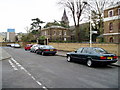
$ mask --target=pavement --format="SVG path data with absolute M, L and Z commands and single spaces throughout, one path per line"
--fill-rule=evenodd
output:
M 59 51 L 58 50 L 57 55 L 60 56 L 66 57 L 66 53 L 67 55 L 68 51 Z M 111 64 L 111 65 L 120 67 L 120 57 L 118 57 L 118 61 L 115 63 Z
M 4 49 L 0 47 L 0 61 L 3 60 L 5 60 L 11 58 L 11 55 L 7 53 Z M 66 57 L 66 54 L 69 52 L 67 51 L 58 51 L 56 55 Z M 119 57 L 117 62 L 112 64 L 111 65 L 120 67 L 120 57 Z
M 7 53 L 4 49 L 0 47 L 0 61 L 3 60 L 11 58 L 11 55 Z

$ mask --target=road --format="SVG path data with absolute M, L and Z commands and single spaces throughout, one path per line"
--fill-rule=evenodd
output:
M 5 88 L 42 88 L 43 90 L 47 90 L 50 88 L 118 88 L 118 68 L 120 68 L 115 66 L 93 67 L 91 68 L 86 66 L 86 65 L 74 62 L 67 62 L 66 58 L 65 57 L 55 56 L 43 56 L 33 53 L 32 53 L 21 48 L 4 48 L 12 57 L 12 58 L 5 60 L 2 61 L 2 87 Z

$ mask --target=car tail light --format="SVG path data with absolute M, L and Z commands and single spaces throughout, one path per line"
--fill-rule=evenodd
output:
M 45 49 L 44 51 L 49 51 L 49 49 Z
M 100 59 L 106 59 L 108 58 L 104 56 L 100 56 Z
M 119 57 L 115 56 L 112 58 L 116 59 Z
M 54 49 L 54 51 L 57 51 L 57 49 Z

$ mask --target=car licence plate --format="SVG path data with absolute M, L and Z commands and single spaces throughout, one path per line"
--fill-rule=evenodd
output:
M 53 51 L 53 49 L 49 50 L 52 51 Z
M 108 57 L 106 58 L 112 60 L 114 58 L 110 57 Z

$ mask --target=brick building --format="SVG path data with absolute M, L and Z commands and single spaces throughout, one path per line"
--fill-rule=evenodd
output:
M 41 30 L 41 35 L 42 35 L 49 39 L 49 41 L 57 41 L 55 40 L 62 41 L 66 41 L 70 40 L 70 33 L 68 28 L 66 28 L 59 26 L 50 26 L 52 27 L 44 28 Z
M 62 25 L 64 26 L 52 25 L 46 28 L 43 28 L 41 31 L 41 35 L 44 36 L 50 40 L 48 41 L 70 41 L 71 40 L 70 31 L 68 27 L 69 27 L 69 22 L 65 9 L 64 10 L 63 15 L 61 19 L 61 25 Z
M 104 37 L 104 38 L 106 42 L 115 43 L 120 43 L 120 2 L 117 3 L 109 7 L 104 10 L 104 35 L 103 33 Z

